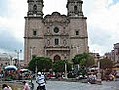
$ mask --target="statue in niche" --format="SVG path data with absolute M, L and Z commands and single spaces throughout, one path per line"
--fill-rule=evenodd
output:
M 64 41 L 63 39 L 63 45 L 66 46 L 67 44 L 66 38 Z
M 47 40 L 47 44 L 49 47 L 50 43 L 50 40 Z

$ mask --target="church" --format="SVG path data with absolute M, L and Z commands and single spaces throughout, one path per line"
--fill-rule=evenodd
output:
M 53 62 L 55 62 L 59 60 L 71 60 L 75 55 L 80 54 L 85 52 L 89 52 L 88 43 L 87 23 L 86 21 L 87 19 L 88 18 L 83 15 L 82 7 L 83 1 L 81 0 L 67 0 L 66 9 L 67 7 L 67 15 L 61 15 L 60 12 L 52 12 L 52 14 L 49 14 L 44 16 L 43 12 L 44 2 L 43 0 L 29 0 L 27 1 L 28 5 L 28 10 L 27 15 L 25 18 L 25 25 L 24 44 L 24 57 L 26 65 L 29 63 L 33 56 L 42 57 L 47 57 L 51 58 Z

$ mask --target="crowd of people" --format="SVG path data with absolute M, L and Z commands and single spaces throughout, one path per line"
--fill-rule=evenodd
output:
M 46 85 L 46 79 L 55 79 L 53 78 L 57 79 L 62 78 L 63 80 L 64 73 L 58 73 L 54 74 L 50 73 L 44 73 L 46 74 L 39 72 L 37 74 L 37 79 L 36 77 L 34 78 L 32 73 L 28 73 L 27 71 L 27 73 L 23 73 L 16 71 L 7 71 L 4 73 L 4 77 L 10 77 L 8 76 L 16 77 L 17 75 L 17 78 L 21 80 L 22 78 L 22 80 L 26 80 L 29 78 L 29 79 L 33 78 L 31 79 L 36 79 L 36 83 L 38 84 L 37 90 L 46 90 L 45 83 Z M 116 80 L 116 74 L 117 74 L 115 70 L 111 70 L 113 71 L 105 71 L 104 76 L 102 73 L 101 76 L 102 74 L 104 78 L 102 79 L 101 77 L 102 81 L 103 79 L 107 81 L 111 81 Z M 88 74 L 86 79 L 87 79 L 88 82 L 93 84 L 96 83 L 97 77 L 97 70 L 96 72 L 92 72 Z M 30 85 L 25 81 L 23 83 L 23 86 L 24 84 L 23 90 L 32 90 L 34 89 L 31 89 Z M 2 89 L 5 90 L 11 90 L 13 89 L 9 86 L 5 84 L 3 84 Z
M 36 80 L 36 82 L 38 85 L 37 90 L 46 90 L 46 85 L 45 87 L 46 81 L 45 75 L 40 72 L 38 72 Z M 21 82 L 23 83 L 23 89 L 21 90 L 33 90 L 33 87 L 30 87 L 29 83 L 26 81 Z M 2 90 L 12 90 L 12 89 L 9 85 L 5 84 L 2 85 Z

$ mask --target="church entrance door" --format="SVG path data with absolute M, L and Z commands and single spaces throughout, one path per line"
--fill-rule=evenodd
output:
M 55 55 L 54 58 L 54 62 L 56 62 L 62 59 L 61 58 L 59 55 Z

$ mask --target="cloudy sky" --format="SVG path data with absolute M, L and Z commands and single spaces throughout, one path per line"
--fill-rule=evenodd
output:
M 110 52 L 113 48 L 113 44 L 118 43 L 119 43 L 119 0 L 82 0 L 84 1 L 83 8 L 84 15 L 87 17 L 88 33 L 89 37 L 89 47 L 91 52 L 96 52 L 101 54 L 102 55 L 106 52 Z M 0 0 L 0 53 L 16 53 L 13 51 L 17 50 L 18 52 L 21 48 L 23 51 L 24 38 L 23 40 L 24 34 L 24 21 L 25 23 L 24 17 L 27 13 L 27 0 Z M 44 0 L 44 7 L 43 11 L 45 15 L 47 14 L 51 14 L 52 12 L 57 11 L 61 13 L 62 14 L 67 14 L 67 11 L 66 6 L 67 0 Z

